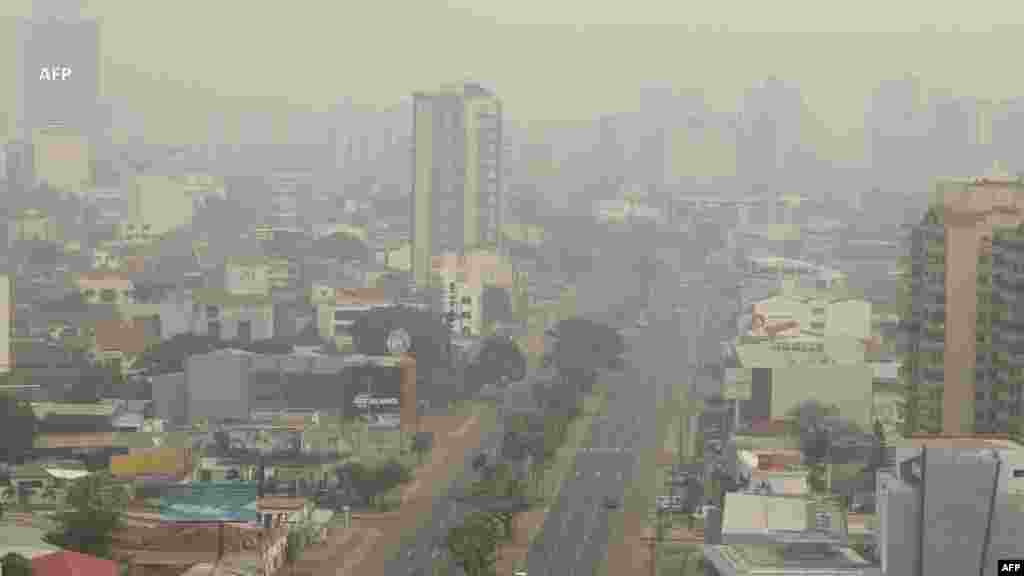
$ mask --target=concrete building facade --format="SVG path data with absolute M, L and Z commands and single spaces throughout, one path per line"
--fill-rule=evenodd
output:
M 437 254 L 485 245 L 497 245 L 500 237 L 502 175 L 502 104 L 494 94 L 474 82 L 459 86 L 446 86 L 435 94 L 417 93 L 413 95 L 413 166 L 411 204 L 410 208 L 413 252 L 412 264 L 414 279 L 421 286 L 431 282 L 431 257 Z
M 995 177 L 938 182 L 932 202 L 920 225 L 911 234 L 911 267 L 908 353 L 911 399 L 908 403 L 910 424 L 918 430 L 956 434 L 998 430 L 1015 408 L 1020 413 L 1020 386 L 1011 382 L 1015 331 L 1011 328 L 1015 314 L 1010 303 L 1014 301 L 1015 237 L 998 231 L 1019 226 L 1024 220 L 1024 182 L 1017 179 Z M 1006 365 L 1001 374 L 996 357 L 992 313 L 999 312 L 995 326 Z M 996 383 L 1004 384 L 1003 400 L 989 401 L 1000 386 L 992 387 Z M 998 289 L 993 293 L 994 274 L 999 280 Z M 993 256 L 998 252 L 1000 263 L 995 265 Z

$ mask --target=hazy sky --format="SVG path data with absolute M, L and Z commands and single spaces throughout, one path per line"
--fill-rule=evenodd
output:
M 863 0 L 856 2 L 789 1 L 579 0 L 291 0 L 287 2 L 244 0 L 89 0 L 88 13 L 104 17 L 105 90 L 137 100 L 153 131 L 185 131 L 180 114 L 209 107 L 208 94 L 253 100 L 286 99 L 294 106 L 321 109 L 347 93 L 359 104 L 388 106 L 416 89 L 431 88 L 446 81 L 472 77 L 494 87 L 505 100 L 508 117 L 521 121 L 584 120 L 605 112 L 637 108 L 638 85 L 646 81 L 664 81 L 681 88 L 701 87 L 714 108 L 733 111 L 744 88 L 771 74 L 799 83 L 809 107 L 834 132 L 836 151 L 856 148 L 866 99 L 879 79 L 917 72 L 927 86 L 950 87 L 954 92 L 998 99 L 1024 93 L 1024 78 L 1012 68 L 1024 40 L 1024 3 L 1015 1 Z M 29 0 L 3 1 L 0 16 L 27 15 Z M 192 84 L 203 89 L 188 97 L 180 88 Z M 162 84 L 144 81 L 150 75 L 164 78 Z M 173 106 L 178 114 L 160 114 Z

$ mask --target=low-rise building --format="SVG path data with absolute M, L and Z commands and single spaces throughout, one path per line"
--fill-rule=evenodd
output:
M 214 288 L 203 288 L 192 291 L 193 307 L 193 326 L 192 333 L 209 336 L 219 340 L 230 341 L 237 340 L 246 342 L 269 339 L 273 337 L 274 320 L 273 316 L 274 308 L 273 301 L 270 296 L 255 294 L 235 294 L 228 291 Z
M 86 302 L 92 304 L 100 303 L 118 305 L 129 303 L 133 301 L 134 283 L 126 275 L 110 272 L 101 271 L 97 272 L 89 272 L 80 274 L 76 281 L 76 287 Z
M 359 317 L 373 310 L 391 307 L 395 304 L 387 298 L 383 290 L 366 288 L 353 289 L 340 288 L 333 290 L 333 302 L 328 296 L 327 301 L 321 301 L 316 304 L 316 317 L 318 334 L 325 341 L 334 342 L 338 349 L 344 350 L 351 347 L 351 327 Z M 319 289 L 317 295 L 324 295 L 324 290 Z

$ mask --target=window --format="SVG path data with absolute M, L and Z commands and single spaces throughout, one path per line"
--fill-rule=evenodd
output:
M 117 291 L 112 289 L 103 289 L 100 294 L 101 300 L 106 303 L 111 303 L 117 301 Z

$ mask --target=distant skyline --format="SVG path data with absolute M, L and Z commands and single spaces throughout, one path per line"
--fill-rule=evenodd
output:
M 85 13 L 103 18 L 104 91 L 134 104 L 147 118 L 147 130 L 155 140 L 180 141 L 204 137 L 209 108 L 296 109 L 324 110 L 347 95 L 360 107 L 390 107 L 413 91 L 470 77 L 496 89 L 512 122 L 538 124 L 581 124 L 602 114 L 640 109 L 640 87 L 648 83 L 669 84 L 679 91 L 701 88 L 712 110 L 737 111 L 744 90 L 773 75 L 799 86 L 809 109 L 829 129 L 817 145 L 828 157 L 858 159 L 864 154 L 862 122 L 868 98 L 879 81 L 914 72 L 926 86 L 952 90 L 954 94 L 999 100 L 1024 95 L 1024 81 L 1009 68 L 1024 33 L 1024 6 L 1009 2 L 867 1 L 845 5 L 796 0 L 784 4 L 730 1 L 715 3 L 643 0 L 621 3 L 574 0 L 500 2 L 496 0 L 337 2 L 294 0 L 286 4 L 248 2 L 240 0 L 148 2 L 133 0 L 90 0 Z M 9 111 L 13 63 L 5 56 L 0 67 L 0 106 Z M 30 15 L 31 0 L 2 2 L 0 19 Z M 937 32 L 914 33 L 922 20 Z M 728 22 L 729 33 L 713 32 Z

